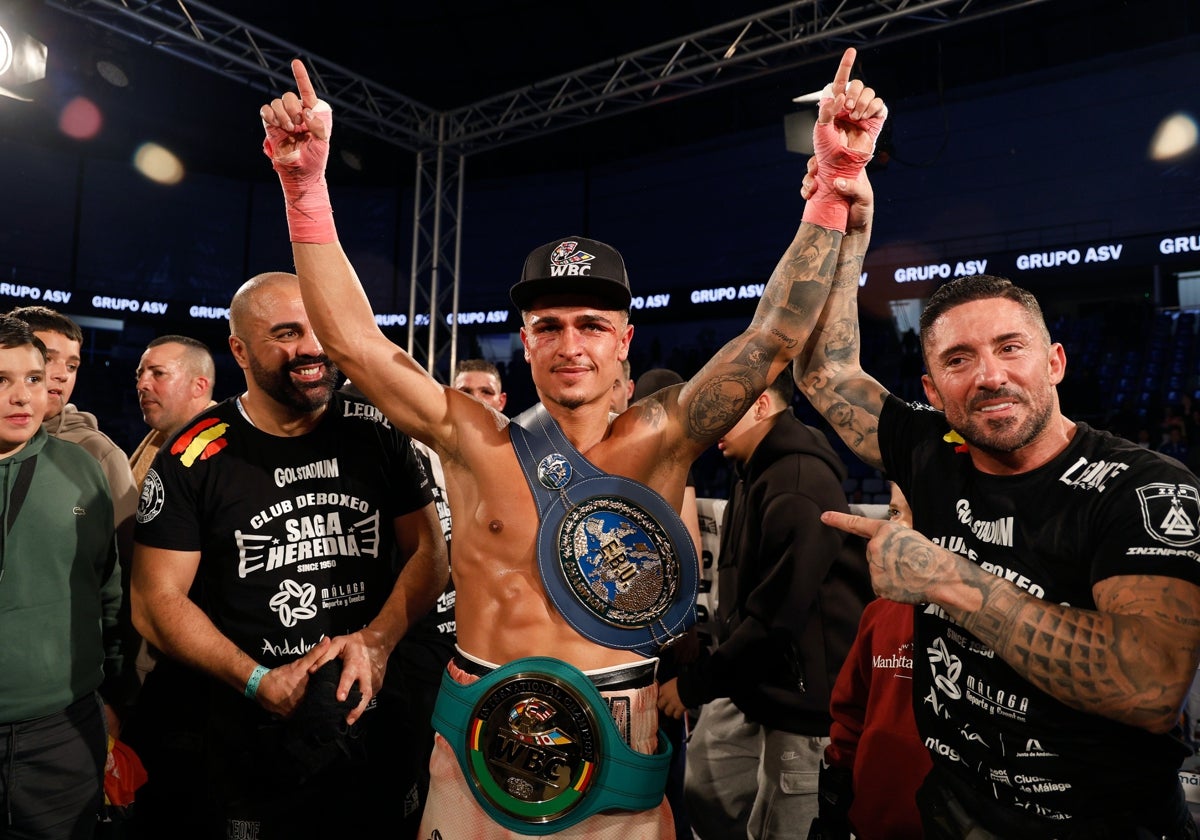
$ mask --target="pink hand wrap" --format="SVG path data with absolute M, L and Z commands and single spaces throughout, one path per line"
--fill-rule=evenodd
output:
M 850 206 L 834 187 L 834 182 L 840 178 L 853 182 L 873 156 L 874 146 L 886 118 L 886 112 L 859 121 L 858 125 L 870 135 L 872 142 L 871 152 L 858 151 L 844 146 L 840 141 L 836 124 L 840 120 L 847 121 L 849 112 L 844 109 L 830 122 L 824 124 L 817 122 L 814 127 L 814 153 L 818 160 L 814 192 L 805 205 L 802 221 L 845 233 Z
M 332 130 L 332 114 L 330 106 L 324 102 L 318 102 L 311 112 L 314 119 L 320 119 L 326 128 L 326 139 L 320 139 L 302 125 L 294 133 L 264 123 L 266 134 L 263 146 L 264 153 L 271 159 L 284 193 L 290 238 L 291 242 L 321 244 L 336 242 L 337 238 L 325 175 L 329 151 L 328 139 Z M 286 140 L 295 140 L 295 146 L 287 151 L 275 151 L 288 145 Z

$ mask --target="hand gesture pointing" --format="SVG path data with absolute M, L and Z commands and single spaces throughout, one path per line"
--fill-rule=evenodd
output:
M 260 117 L 266 133 L 263 149 L 279 175 L 287 206 L 287 216 L 292 242 L 324 244 L 337 241 L 325 177 L 332 126 L 332 111 L 329 105 L 318 98 L 304 64 L 298 58 L 291 63 L 298 93 L 289 91 L 260 108 Z

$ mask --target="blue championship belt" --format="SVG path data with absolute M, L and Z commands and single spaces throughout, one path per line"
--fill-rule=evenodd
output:
M 657 751 L 653 756 L 636 752 L 624 742 L 599 691 L 583 672 L 564 662 L 548 657 L 527 657 L 510 662 L 469 685 L 461 685 L 445 671 L 432 719 L 433 726 L 450 744 L 477 801 L 494 821 L 518 833 L 538 835 L 553 834 L 601 811 L 618 810 L 642 811 L 658 806 L 663 798 L 672 752 L 669 740 L 660 731 Z
M 511 422 L 509 434 L 538 508 L 540 522 L 537 543 L 537 561 L 543 585 L 556 609 L 578 633 L 599 644 L 652 657 L 695 624 L 698 566 L 694 544 L 677 512 L 658 493 L 631 478 L 604 473 L 585 459 L 569 442 L 549 413 L 542 409 L 527 416 L 528 427 Z

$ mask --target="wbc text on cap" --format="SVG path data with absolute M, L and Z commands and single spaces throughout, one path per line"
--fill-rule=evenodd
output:
M 615 310 L 629 310 L 631 296 L 628 278 L 622 257 L 616 249 L 599 241 L 580 236 L 570 236 L 556 239 L 533 250 L 527 258 L 520 281 L 510 289 L 510 299 L 519 310 L 528 310 L 539 296 L 554 294 L 588 295 L 600 298 L 604 305 Z

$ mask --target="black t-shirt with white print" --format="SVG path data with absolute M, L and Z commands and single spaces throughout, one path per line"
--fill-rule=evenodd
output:
M 242 414 L 234 397 L 198 415 L 159 451 L 143 486 L 134 534 L 138 542 L 151 547 L 202 553 L 193 594 L 219 630 L 257 661 L 271 668 L 296 659 L 322 638 L 358 631 L 374 618 L 390 594 L 397 574 L 392 558 L 395 546 L 394 518 L 422 508 L 432 500 L 429 478 L 417 463 L 410 442 L 370 404 L 336 392 L 316 428 L 303 436 L 280 437 L 257 430 Z
M 1091 590 L 1095 582 L 1117 575 L 1153 575 L 1177 578 L 1200 585 L 1200 492 L 1196 477 L 1177 462 L 1079 422 L 1069 446 L 1052 461 L 1028 473 L 1011 476 L 988 475 L 975 470 L 960 438 L 950 431 L 943 413 L 888 397 L 880 416 L 879 437 L 884 468 L 910 501 L 916 531 L 1039 598 L 1084 609 L 1096 609 Z M 1177 733 L 1161 735 L 1068 707 L 1031 684 L 935 605 L 918 605 L 915 618 L 914 703 L 918 727 L 937 764 L 1008 807 L 1052 821 L 1099 816 L 1169 798 L 1177 783 L 1177 768 L 1188 751 Z

